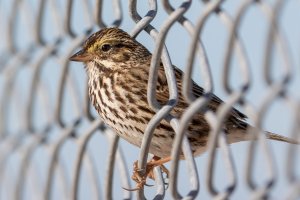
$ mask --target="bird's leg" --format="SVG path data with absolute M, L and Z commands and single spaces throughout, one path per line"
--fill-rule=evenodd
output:
M 170 155 L 169 157 L 162 158 L 155 156 L 154 156 L 151 161 L 148 162 L 146 166 L 146 171 L 147 177 L 151 178 L 151 179 L 155 180 L 154 171 L 153 171 L 155 167 L 160 166 L 162 171 L 165 173 L 166 173 L 168 179 L 169 175 L 169 171 L 163 164 L 170 161 L 171 159 Z
M 158 166 L 160 166 L 162 171 L 167 174 L 167 179 L 169 176 L 169 171 L 163 164 L 170 161 L 171 159 L 171 157 L 159 158 L 161 157 L 154 156 L 146 165 L 146 170 L 144 175 L 143 176 L 140 172 L 142 171 L 138 168 L 138 161 L 135 162 L 133 166 L 133 173 L 132 178 L 137 184 L 136 189 L 133 190 L 138 190 L 144 187 L 145 184 L 146 186 L 146 181 L 147 177 L 151 178 L 151 179 L 155 180 L 155 177 L 153 169 Z

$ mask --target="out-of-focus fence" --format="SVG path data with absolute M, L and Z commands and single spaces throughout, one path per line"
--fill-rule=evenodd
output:
M 105 199 L 118 198 L 129 199 L 134 198 L 143 199 L 145 194 L 148 199 L 175 198 L 184 198 L 189 199 L 200 198 L 203 192 L 215 199 L 241 198 L 244 193 L 235 194 L 239 189 L 237 180 L 241 178 L 250 198 L 259 199 L 268 197 L 275 198 L 272 193 L 276 188 L 282 196 L 277 198 L 298 199 L 300 196 L 300 188 L 297 146 L 287 145 L 285 149 L 273 151 L 264 137 L 259 137 L 259 141 L 247 143 L 243 164 L 233 156 L 222 131 L 222 122 L 231 106 L 237 107 L 249 116 L 249 122 L 259 128 L 256 134 L 263 135 L 264 124 L 274 102 L 279 103 L 288 114 L 288 119 L 280 118 L 281 112 L 272 112 L 279 117 L 279 122 L 290 131 L 283 134 L 300 140 L 299 88 L 300 42 L 298 23 L 299 15 L 293 8 L 300 7 L 300 2 L 283 0 L 271 1 L 256 1 L 246 0 L 234 2 L 217 0 L 205 1 L 193 1 L 189 0 L 178 2 L 148 0 L 139 2 L 132 0 L 126 1 L 42 0 L 38 1 L 20 0 L 12 1 L 0 1 L 0 138 L 0 199 Z M 176 132 L 170 167 L 171 171 L 168 190 L 164 184 L 160 169 L 155 170 L 157 178 L 154 187 L 147 187 L 143 190 L 135 192 L 121 189 L 134 187 L 130 179 L 133 160 L 139 160 L 140 167 L 145 165 L 147 139 L 140 150 L 131 147 L 119 139 L 111 130 L 106 127 L 90 105 L 87 95 L 86 77 L 83 68 L 69 63 L 68 59 L 91 33 L 106 26 L 120 26 L 143 44 L 152 46 L 153 55 L 149 86 L 154 86 L 155 63 L 160 57 L 167 69 L 171 69 L 171 62 L 176 59 L 174 55 L 181 55 L 182 69 L 187 75 L 183 81 L 183 92 L 191 104 L 180 119 L 171 119 L 170 123 Z M 221 88 L 227 102 L 218 110 L 217 114 L 207 113 L 206 116 L 211 126 L 209 148 L 205 158 L 204 172 L 199 172 L 199 162 L 195 162 L 184 134 L 186 125 L 196 112 L 203 112 L 211 92 L 216 92 L 215 88 Z M 158 115 L 150 121 L 160 120 L 174 105 L 172 99 L 177 99 L 177 89 L 173 82 L 172 70 L 166 70 L 170 90 L 170 101 L 162 107 L 156 107 Z M 190 89 L 189 81 L 191 77 L 196 78 L 204 88 L 207 95 L 198 99 L 189 93 Z M 181 162 L 186 164 L 187 175 L 180 175 L 178 153 L 181 147 L 187 159 Z M 220 30 L 220 26 L 223 34 L 221 38 L 215 37 L 215 49 L 211 48 L 209 35 L 219 35 L 206 30 Z M 263 177 L 257 178 L 254 162 L 258 156 L 262 157 L 264 168 L 257 170 Z M 173 28 L 186 32 L 184 37 L 172 33 Z M 221 74 L 222 81 L 216 85 L 212 78 L 217 79 L 216 70 Z M 247 15 L 253 16 L 250 12 L 261 14 L 251 21 Z M 262 55 L 257 61 L 253 61 L 257 50 Z M 214 169 L 220 169 L 225 175 L 220 178 Z M 221 153 L 221 163 L 217 162 L 217 151 Z M 285 174 L 277 174 L 278 164 Z M 278 127 L 277 119 L 272 117 L 274 127 Z M 278 162 L 276 154 L 285 154 Z M 284 182 L 279 189 L 274 186 L 279 182 Z M 244 174 L 238 173 L 238 168 L 243 168 Z M 155 96 L 149 89 L 148 95 Z M 216 152 L 216 147 L 219 142 L 220 147 Z M 261 81 L 257 84 L 258 74 Z M 186 50 L 180 45 L 186 44 Z M 152 104 L 157 105 L 152 97 Z M 139 14 L 141 9 L 145 14 Z M 145 133 L 146 139 L 150 133 Z M 204 173 L 206 177 L 199 176 Z

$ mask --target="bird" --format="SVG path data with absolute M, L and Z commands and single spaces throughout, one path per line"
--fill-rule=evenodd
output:
M 147 99 L 147 88 L 150 66 L 152 55 L 148 49 L 122 29 L 115 27 L 102 29 L 92 34 L 84 43 L 82 49 L 70 57 L 70 60 L 84 63 L 85 70 L 88 77 L 88 92 L 90 101 L 104 123 L 123 139 L 136 146 L 141 147 L 144 132 L 149 122 L 156 112 L 149 105 Z M 162 165 L 171 160 L 171 151 L 175 136 L 175 132 L 167 120 L 163 119 L 155 128 L 150 145 L 149 152 L 154 155 L 151 161 L 147 163 L 146 169 L 147 173 L 143 178 L 136 174 L 138 164 L 134 163 L 134 176 L 131 178 L 137 182 L 136 190 L 144 187 L 147 177 L 154 178 L 152 171 L 154 167 L 159 166 L 168 174 L 168 170 Z M 209 134 L 211 130 L 209 124 L 206 120 L 203 113 L 198 112 L 191 120 L 187 126 L 187 137 L 194 157 L 198 156 L 204 153 L 207 149 Z M 244 141 L 253 140 L 253 136 L 247 130 L 253 127 L 247 123 L 247 116 L 236 109 L 232 107 L 227 117 L 224 122 L 223 128 L 228 144 Z M 182 92 L 182 84 L 184 73 L 177 66 L 173 66 L 178 92 L 178 100 L 176 105 L 169 114 L 179 119 L 190 104 L 185 99 Z M 159 63 L 158 76 L 156 90 L 156 99 L 162 105 L 167 103 L 169 99 L 169 91 L 163 64 Z M 207 110 L 216 113 L 218 109 L 224 102 L 217 96 L 213 95 L 207 106 Z M 298 144 L 296 140 L 266 131 L 266 138 L 270 139 L 294 144 Z M 198 98 L 204 95 L 204 89 L 192 80 L 192 94 Z

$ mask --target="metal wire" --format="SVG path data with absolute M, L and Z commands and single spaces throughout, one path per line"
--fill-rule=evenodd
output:
M 17 0 L 9 2 L 0 1 L 0 25 L 2 42 L 0 46 L 0 199 L 171 199 L 195 199 L 202 198 L 225 199 L 235 198 L 239 191 L 240 177 L 239 168 L 243 167 L 245 172 L 244 185 L 249 191 L 248 195 L 250 199 L 274 198 L 272 194 L 276 189 L 275 184 L 285 179 L 288 185 L 285 189 L 281 189 L 282 199 L 296 199 L 300 198 L 299 159 L 299 147 L 291 144 L 286 151 L 280 151 L 287 161 L 277 162 L 279 149 L 273 152 L 264 134 L 265 121 L 272 110 L 273 103 L 280 103 L 289 113 L 291 131 L 283 134 L 300 141 L 300 105 L 298 91 L 293 90 L 295 81 L 299 86 L 299 45 L 295 48 L 296 41 L 285 32 L 294 32 L 293 25 L 298 21 L 287 23 L 285 17 L 290 10 L 292 1 L 276 0 L 273 4 L 264 0 L 247 0 L 236 2 L 231 5 L 229 1 L 196 1 L 186 0 L 179 2 L 148 0 L 148 5 L 139 1 L 67 0 L 63 1 L 49 0 L 39 1 L 36 5 L 27 0 Z M 82 44 L 91 33 L 106 27 L 121 27 L 143 44 L 153 46 L 147 91 L 148 103 L 156 113 L 147 126 L 140 149 L 128 150 L 132 148 L 105 126 L 90 104 L 87 91 L 87 85 L 83 69 L 69 62 L 69 58 Z M 149 158 L 149 148 L 154 130 L 163 118 L 169 122 L 176 134 L 171 154 L 169 188 L 159 166 L 154 169 L 156 179 L 154 189 L 147 187 L 135 192 L 125 190 L 134 187 L 130 179 L 132 161 L 137 160 L 142 175 Z M 231 109 L 237 106 L 249 117 L 249 121 L 255 128 L 249 131 L 259 139 L 250 142 L 246 149 L 244 167 L 235 158 L 237 154 L 228 147 L 223 127 L 223 123 Z M 203 113 L 211 128 L 204 165 L 194 158 L 186 136 L 188 125 L 196 113 Z M 247 16 L 254 10 L 260 12 L 267 28 L 265 32 L 255 30 L 264 36 L 262 51 L 261 66 L 253 66 L 254 61 L 248 40 L 253 40 L 251 35 L 244 34 L 243 28 L 249 26 Z M 188 34 L 179 39 L 188 45 L 186 50 L 177 44 L 176 50 L 182 54 L 188 52 L 181 59 L 184 73 L 182 91 L 178 90 L 173 67 L 175 59 L 169 40 L 172 36 L 174 30 L 183 30 Z M 162 106 L 156 99 L 157 72 L 161 61 L 163 64 L 169 90 L 169 101 Z M 224 45 L 219 45 L 215 51 L 222 49 L 222 58 L 214 56 L 209 45 L 207 31 L 210 26 L 223 26 Z M 215 113 L 207 111 L 207 106 L 216 88 L 221 88 L 226 100 Z M 248 97 L 256 80 L 255 71 L 259 71 L 264 88 L 260 103 Z M 179 120 L 170 114 L 177 103 L 180 91 L 189 105 Z M 192 94 L 192 80 L 196 76 L 204 89 L 204 95 L 198 98 Z M 255 161 L 259 157 L 263 157 L 264 177 L 257 179 Z M 180 163 L 185 163 L 187 174 L 182 178 Z M 227 179 L 222 180 L 217 176 L 220 167 Z M 153 40 L 139 40 L 144 33 L 148 34 Z M 221 87 L 216 82 L 218 70 L 221 74 Z M 222 167 L 217 164 L 218 152 L 221 152 Z M 203 173 L 198 166 L 202 164 L 205 168 L 205 177 L 200 177 Z M 285 175 L 278 175 L 277 171 L 279 167 L 284 169 Z M 180 161 L 180 152 L 184 153 L 185 161 Z M 186 178 L 190 183 L 185 184 Z

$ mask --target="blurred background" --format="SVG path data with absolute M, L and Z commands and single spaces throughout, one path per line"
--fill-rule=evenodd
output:
M 107 184 L 112 186 L 112 195 L 114 199 L 136 198 L 136 193 L 126 191 L 121 187 L 132 188 L 136 185 L 130 180 L 133 162 L 139 158 L 139 149 L 120 138 L 112 182 L 108 181 L 109 157 L 114 139 L 114 134 L 102 125 L 94 109 L 89 106 L 86 96 L 87 78 L 83 65 L 79 63 L 69 63 L 68 59 L 70 55 L 80 48 L 83 41 L 92 33 L 104 26 L 120 25 L 122 29 L 130 33 L 137 27 L 130 14 L 130 5 L 136 1 L 32 0 L 18 0 L 8 1 L 0 0 L 0 174 L 0 199 L 71 199 L 71 193 L 76 191 L 78 199 L 107 199 Z M 232 95 L 224 89 L 224 63 L 230 36 L 231 24 L 239 18 L 240 22 L 236 33 L 245 53 L 247 70 L 242 69 L 243 60 L 239 59 L 237 48 L 233 48 L 229 74 L 229 84 L 236 91 L 240 89 L 244 81 L 245 73 L 250 76 L 250 87 L 243 96 L 245 101 L 244 105 L 235 104 L 240 111 L 248 115 L 250 124 L 261 124 L 263 129 L 289 137 L 300 137 L 299 125 L 300 45 L 300 28 L 297 21 L 300 17 L 300 1 L 280 1 L 279 0 L 244 1 L 222 1 L 216 12 L 211 12 L 206 20 L 199 37 L 204 45 L 214 84 L 214 93 L 226 102 Z M 270 199 L 296 199 L 300 197 L 299 168 L 299 148 L 294 149 L 295 156 L 288 151 L 292 148 L 287 144 L 268 140 L 267 145 L 258 145 L 255 150 L 251 177 L 257 185 L 256 190 L 250 187 L 246 180 L 250 142 L 242 142 L 230 146 L 237 184 L 229 199 L 248 199 L 255 198 L 259 191 L 263 191 L 269 177 L 270 167 L 275 170 L 273 185 L 266 190 Z M 226 189 L 230 181 L 222 152 L 218 150 L 214 158 L 216 165 L 213 172 L 213 185 L 218 190 L 215 196 L 208 191 L 208 158 L 207 152 L 195 159 L 199 175 L 200 189 L 197 199 L 221 198 L 218 194 Z M 165 42 L 173 64 L 185 71 L 191 46 L 192 38 L 185 27 L 176 21 L 169 30 Z M 159 31 L 163 27 L 170 16 L 163 5 L 168 1 L 137 1 L 136 11 L 143 17 L 151 9 L 150 5 L 157 3 L 157 12 L 151 24 Z M 268 72 L 272 78 L 272 84 L 267 83 L 265 73 L 266 46 L 269 38 L 270 18 L 275 12 L 277 4 L 280 11 L 276 13 L 277 21 L 275 34 L 277 39 L 272 41 L 272 55 Z M 214 1 L 193 1 L 184 15 L 194 26 Z M 186 161 L 180 161 L 178 191 L 185 196 L 191 189 Z M 156 44 L 153 38 L 144 30 L 135 38 L 153 53 Z M 200 85 L 206 85 L 206 80 L 201 71 L 201 60 L 194 58 L 193 79 Z M 286 72 L 291 77 L 283 85 L 284 96 L 276 95 L 271 99 L 276 84 L 280 85 Z M 149 199 L 154 199 L 157 186 L 145 188 L 145 196 Z M 169 1 L 176 10 L 183 1 Z M 173 199 L 168 188 L 165 199 Z M 272 153 L 264 156 L 265 148 Z M 224 22 L 224 15 L 228 16 L 229 22 Z M 255 121 L 260 114 L 263 120 Z M 82 151 L 84 156 L 79 160 Z

